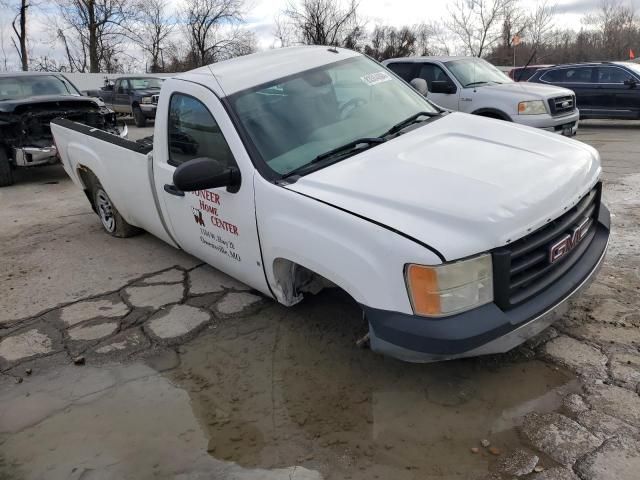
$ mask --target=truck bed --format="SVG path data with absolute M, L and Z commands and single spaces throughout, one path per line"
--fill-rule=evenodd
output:
M 90 189 L 92 185 L 86 185 L 80 172 L 87 169 L 96 177 L 108 193 L 111 201 L 125 220 L 130 224 L 141 228 L 174 245 L 168 234 L 159 212 L 159 207 L 153 177 L 152 142 L 148 140 L 141 142 L 133 141 L 65 119 L 56 119 L 51 122 L 51 127 L 64 168 L 75 183 L 86 191 Z

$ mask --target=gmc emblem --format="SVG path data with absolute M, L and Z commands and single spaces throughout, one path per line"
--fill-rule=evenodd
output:
M 573 227 L 571 233 L 566 234 L 559 240 L 551 245 L 549 249 L 549 263 L 553 263 L 560 259 L 574 249 L 584 238 L 587 234 L 592 224 L 592 218 L 584 218 L 579 224 Z

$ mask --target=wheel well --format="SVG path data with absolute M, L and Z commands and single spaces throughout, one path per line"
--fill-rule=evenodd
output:
M 486 109 L 480 109 L 473 112 L 473 114 L 489 118 L 493 118 L 507 121 L 511 121 L 511 119 L 508 115 L 501 111 L 496 109 L 484 108 Z
M 325 288 L 338 288 L 344 291 L 351 296 L 348 292 L 334 282 L 295 262 L 282 258 L 276 258 L 273 263 L 273 273 L 277 284 L 276 289 L 276 295 L 281 303 L 289 306 L 298 303 L 303 299 L 304 293 L 310 293 L 315 295 Z
M 82 182 L 83 186 L 83 190 L 89 201 L 91 205 L 93 210 L 96 211 L 96 209 L 92 192 L 95 185 L 99 182 L 96 175 L 88 168 L 84 166 L 80 165 L 77 169 L 78 175 Z

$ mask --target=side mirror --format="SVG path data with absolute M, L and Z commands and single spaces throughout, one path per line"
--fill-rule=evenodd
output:
M 421 78 L 415 78 L 410 81 L 410 85 L 417 91 L 424 96 L 428 96 L 428 86 L 427 81 Z
M 636 87 L 638 83 L 635 79 L 631 78 L 628 79 L 624 81 L 624 85 L 626 85 L 630 87 L 630 88 L 634 88 Z
M 190 160 L 178 166 L 174 172 L 173 177 L 173 183 L 177 189 L 188 192 L 213 188 L 224 187 L 228 187 L 232 191 L 236 191 L 240 184 L 240 173 L 238 169 L 227 166 L 213 159 L 204 157 Z
M 440 81 L 432 81 L 430 91 L 432 93 L 451 94 L 456 93 L 457 89 L 455 85 L 447 81 L 438 80 Z

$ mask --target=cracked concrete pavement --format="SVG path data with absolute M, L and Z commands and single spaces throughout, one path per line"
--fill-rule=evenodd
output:
M 330 478 L 599 480 L 604 479 L 635 479 L 640 468 L 640 242 L 640 123 L 583 122 L 578 138 L 599 148 L 604 165 L 604 197 L 612 212 L 613 237 L 605 263 L 598 279 L 561 322 L 507 355 L 429 365 L 408 365 L 354 348 L 354 342 L 365 330 L 356 305 L 339 292 L 327 290 L 290 309 L 274 304 L 242 284 L 147 235 L 121 240 L 105 235 L 81 192 L 75 189 L 58 166 L 27 171 L 16 186 L 0 190 L 0 235 L 3 247 L 0 262 L 0 478 L 148 478 L 311 479 Z

